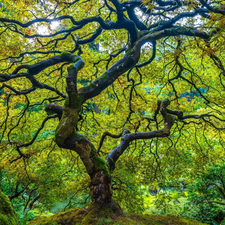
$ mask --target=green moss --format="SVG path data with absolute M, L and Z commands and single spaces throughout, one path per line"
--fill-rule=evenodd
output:
M 61 56 L 71 55 L 72 54 L 66 51 L 63 51 L 61 54 Z
M 84 219 L 82 221 L 81 225 L 92 224 L 100 225 L 103 224 L 113 224 L 114 222 L 115 221 L 111 218 L 115 218 L 119 216 L 123 215 L 123 213 L 119 204 L 111 202 L 112 203 L 100 204 L 96 203 L 92 203 L 88 208 L 88 213 Z
M 65 100 L 64 104 L 65 106 L 69 106 L 69 98 L 68 96 Z
M 104 79 L 108 77 L 107 74 L 103 74 L 100 78 L 100 79 Z
M 78 69 L 73 65 L 75 64 L 71 65 L 66 69 L 70 70 L 74 70 L 78 72 Z
M 79 93 L 77 96 L 79 106 L 80 105 L 84 104 L 83 103 L 83 98 Z
M 87 214 L 87 210 L 85 209 L 73 209 L 68 211 L 60 213 L 59 213 L 47 218 L 45 217 L 41 217 L 29 222 L 29 225 L 59 225 L 63 224 L 72 225 L 80 225 L 82 220 Z
M 95 153 L 95 149 L 93 147 L 91 150 L 91 155 L 93 156 L 97 155 Z
M 90 90 L 91 86 L 90 85 L 86 85 L 88 86 L 85 86 L 85 88 L 87 91 Z
M 90 85 L 86 86 L 87 90 L 91 90 L 89 89 L 96 87 L 96 84 L 92 83 Z
M 29 225 L 63 225 L 61 224 L 68 225 L 84 225 L 88 224 L 97 225 L 104 225 L 102 224 L 114 225 L 163 225 L 207 225 L 200 222 L 192 220 L 185 219 L 180 217 L 169 215 L 142 215 L 127 213 L 123 214 L 119 213 L 121 208 L 115 204 L 117 203 L 113 203 L 111 204 L 105 204 L 101 205 L 97 204 L 91 204 L 88 209 L 75 209 L 67 211 L 68 212 L 59 213 L 47 218 L 38 218 L 34 220 L 29 222 Z
M 16 217 L 13 210 L 11 203 L 6 195 L 0 191 L 0 225 L 16 225 L 18 224 L 16 218 Z
M 77 99 L 76 97 L 70 106 L 69 97 L 66 98 L 64 104 L 64 106 L 67 106 L 71 108 L 76 109 L 76 108 L 78 109 L 83 103 L 83 99 L 81 95 L 74 92 L 75 95 L 77 95 Z
M 93 148 L 91 151 L 92 156 L 94 156 L 94 162 L 96 171 L 97 170 L 103 171 L 106 177 L 110 177 L 111 176 L 109 170 L 109 166 L 105 159 L 101 158 L 100 156 L 96 156 L 95 151 Z
M 169 215 L 142 215 L 127 213 L 126 215 L 134 221 L 138 221 L 140 225 L 159 225 L 163 224 L 168 225 L 204 225 L 203 223 L 196 221 L 182 218 L 177 216 Z
M 105 161 L 107 160 L 105 160 L 98 156 L 97 158 L 96 156 L 94 161 L 96 170 L 100 170 L 103 171 L 106 176 L 106 177 L 110 177 L 110 174 L 108 168 L 108 163 Z

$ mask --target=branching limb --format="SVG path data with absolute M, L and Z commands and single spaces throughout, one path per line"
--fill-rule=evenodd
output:
M 20 148 L 25 147 L 27 147 L 33 144 L 41 130 L 43 129 L 46 122 L 50 119 L 58 117 L 58 115 L 51 115 L 47 117 L 46 117 L 42 123 L 42 124 L 35 134 L 33 138 L 30 142 L 23 144 L 17 146 L 16 149 L 19 154 L 20 155 L 16 158 L 10 161 L 10 163 L 12 163 L 16 161 L 21 158 L 30 158 L 30 155 L 28 154 L 25 155 L 25 154 L 21 152 Z
M 62 53 L 61 55 L 50 57 L 49 59 L 41 61 L 32 65 L 22 65 L 18 67 L 14 70 L 12 74 L 4 74 L 0 73 L 0 82 L 4 82 L 14 78 L 21 77 L 31 77 L 34 75 L 36 75 L 45 69 L 51 66 L 53 66 L 59 63 L 66 62 L 74 62 L 81 57 L 77 56 L 72 55 L 74 54 L 66 53 Z M 27 69 L 28 71 L 29 72 L 21 73 L 18 72 L 22 69 Z
M 16 188 L 14 194 L 10 195 L 9 198 L 11 202 L 14 198 L 16 198 L 20 196 L 20 194 L 21 194 L 26 190 L 29 184 L 25 185 L 20 192 L 19 190 L 18 192 L 19 184 L 20 186 L 19 182 L 16 186 Z
M 185 124 L 195 123 L 196 124 L 200 124 L 203 122 L 199 122 L 191 121 L 187 122 L 184 120 L 189 119 L 197 119 L 197 120 L 201 119 L 206 123 L 210 124 L 213 127 L 218 130 L 222 130 L 224 129 L 223 127 L 221 128 L 217 127 L 210 121 L 205 118 L 209 118 L 211 117 L 222 122 L 225 122 L 225 119 L 222 119 L 215 115 L 210 112 L 198 115 L 187 115 L 183 116 L 183 112 L 181 111 L 176 111 L 168 109 L 165 110 L 169 113 L 169 114 L 177 116 L 178 120 L 184 123 Z
M 170 102 L 168 99 L 163 100 L 165 101 L 159 102 L 161 115 L 163 116 L 164 122 L 164 128 L 160 130 L 156 130 L 147 132 L 144 132 L 130 133 L 123 136 L 119 145 L 109 153 L 106 159 L 110 167 L 110 170 L 113 171 L 115 167 L 115 164 L 118 159 L 123 153 L 127 148 L 132 141 L 142 139 L 150 139 L 158 137 L 165 137 L 169 136 L 171 127 L 173 126 L 173 120 L 172 116 L 167 113 L 166 109 Z
M 144 9 L 145 9 L 144 13 L 147 12 L 147 8 L 145 8 L 144 5 L 142 8 L 141 5 L 143 3 L 139 2 L 140 3 L 134 2 L 124 2 L 126 3 L 122 3 L 125 8 L 126 8 L 129 18 L 133 21 L 134 21 L 135 24 L 139 30 L 147 30 L 147 26 L 142 22 L 138 19 L 135 13 L 135 9 L 138 5 L 142 10 L 143 8 L 144 7 Z
M 23 95 L 28 94 L 36 90 L 36 88 L 35 87 L 31 87 L 31 88 L 25 90 L 19 91 L 9 85 L 5 84 L 7 83 L 2 83 L 4 84 L 0 87 L 0 90 L 4 89 L 4 87 L 8 88 L 9 89 L 15 93 L 17 95 Z
M 98 155 L 103 144 L 105 137 L 108 136 L 114 138 L 119 138 L 123 135 L 129 131 L 126 129 L 124 131 L 117 135 L 112 134 L 107 131 L 103 133 L 102 137 L 101 138 L 99 146 L 97 150 L 98 153 Z
M 31 201 L 33 193 L 39 188 L 34 188 L 32 189 L 31 189 L 29 193 L 28 200 L 25 200 L 24 213 L 26 213 L 26 211 L 30 209 L 32 209 L 34 202 L 36 202 L 40 197 L 40 195 L 38 195 Z M 28 208 L 28 203 L 29 205 L 29 209 Z
M 51 86 L 38 81 L 34 76 L 27 76 L 27 77 L 30 81 L 35 89 L 38 88 L 42 89 L 46 89 L 54 92 L 60 96 L 64 98 L 65 98 L 68 96 L 66 95 L 58 90 L 58 89 Z
M 123 12 L 122 5 L 118 0 L 110 0 L 113 4 L 115 6 L 117 13 L 117 17 L 119 21 L 124 20 L 124 16 Z
M 86 18 L 77 22 L 72 16 L 66 15 L 51 19 L 43 18 L 35 19 L 30 21 L 26 23 L 22 23 L 16 20 L 4 18 L 0 18 L 0 22 L 4 23 L 11 31 L 16 32 L 22 35 L 26 38 L 30 38 L 39 37 L 46 38 L 55 36 L 62 33 L 67 33 L 67 32 L 71 33 L 73 31 L 81 29 L 84 26 L 89 23 L 93 23 L 95 22 L 99 23 L 101 27 L 102 28 L 99 27 L 92 39 L 96 38 L 96 34 L 98 36 L 101 32 L 101 28 L 103 29 L 107 30 L 120 29 L 125 29 L 129 32 L 131 39 L 131 44 L 135 44 L 134 43 L 138 38 L 138 33 L 134 22 L 130 20 L 124 18 L 123 12 L 122 9 L 122 5 L 116 0 L 112 0 L 112 1 L 116 8 L 118 18 L 118 22 L 113 22 L 108 20 L 104 21 L 101 17 L 97 16 Z M 45 35 L 38 35 L 40 34 L 30 35 L 24 34 L 18 30 L 16 26 L 15 25 L 13 29 L 6 25 L 5 22 L 19 25 L 21 27 L 25 28 L 30 26 L 33 24 L 43 22 L 49 23 L 57 21 L 65 20 L 68 19 L 73 23 L 71 24 L 75 25 L 75 26 L 69 29 L 62 30 L 57 32 L 53 34 Z
M 109 86 L 121 75 L 127 71 L 135 65 L 139 59 L 140 53 L 138 48 L 135 52 L 133 49 L 122 58 L 113 65 L 103 74 L 99 77 L 93 82 L 89 85 L 85 87 L 79 88 L 78 92 L 85 100 L 85 101 L 98 95 L 99 94 Z
M 199 0 L 203 6 L 204 6 L 210 11 L 215 12 L 213 13 L 218 13 L 224 15 L 225 15 L 225 10 L 220 9 L 216 7 L 213 7 L 208 4 L 206 0 Z
M 32 209 L 35 202 L 37 202 L 41 196 L 40 195 L 39 193 L 38 195 L 34 197 L 32 201 L 31 201 L 29 205 L 29 209 Z
M 169 36 L 177 36 L 181 35 L 196 36 L 203 37 L 201 38 L 207 39 L 211 36 L 203 32 L 201 32 L 195 29 L 193 29 L 182 27 L 176 27 L 178 28 L 165 29 L 165 30 L 154 33 L 149 32 L 149 33 L 140 38 L 131 50 L 120 60 L 111 67 L 102 75 L 89 85 L 85 87 L 79 89 L 78 92 L 84 99 L 85 101 L 98 95 L 99 94 L 110 85 L 122 74 L 127 71 L 135 65 L 139 59 L 141 46 L 145 43 L 148 42 L 153 42 L 164 37 Z M 155 57 L 154 54 L 154 48 L 153 50 L 153 54 L 150 60 L 151 61 Z M 146 62 L 149 63 L 151 62 Z

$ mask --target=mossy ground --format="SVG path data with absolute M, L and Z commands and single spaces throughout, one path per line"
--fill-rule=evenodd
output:
M 97 207 L 96 208 L 92 207 L 91 209 L 75 209 L 65 212 L 56 214 L 50 217 L 46 218 L 38 218 L 32 221 L 30 221 L 29 225 L 87 225 L 145 225 L 203 225 L 203 223 L 174 216 L 168 215 L 140 215 L 129 213 L 123 213 L 125 214 L 118 213 L 106 207 L 101 208 Z
M 6 195 L 0 190 L 0 225 L 17 225 L 17 222 L 16 217 L 13 210 L 11 203 Z

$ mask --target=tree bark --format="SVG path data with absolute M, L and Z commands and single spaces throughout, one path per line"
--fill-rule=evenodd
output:
M 92 203 L 96 203 L 101 204 L 110 203 L 112 200 L 111 181 L 111 180 L 110 176 L 107 175 L 103 172 L 105 171 L 97 171 L 99 172 L 95 173 L 91 180 L 91 184 L 90 187 Z

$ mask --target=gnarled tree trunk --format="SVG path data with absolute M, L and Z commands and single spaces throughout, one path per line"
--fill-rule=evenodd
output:
M 56 130 L 55 136 L 55 140 L 59 147 L 68 149 L 73 150 L 78 153 L 85 166 L 88 173 L 91 179 L 90 188 L 92 204 L 110 204 L 112 200 L 111 183 L 111 178 L 109 170 L 109 166 L 107 162 L 99 156 L 93 144 L 85 137 L 81 134 L 77 133 L 76 128 L 78 121 L 79 115 L 82 105 L 84 102 L 82 95 L 77 92 L 77 74 L 78 70 L 82 68 L 84 63 L 82 59 L 77 55 L 77 62 L 72 66 L 68 67 L 67 86 L 67 90 L 68 96 L 66 100 L 63 108 L 63 112 L 59 114 L 61 118 Z M 56 111 L 56 109 L 54 110 L 54 105 L 50 104 L 46 109 L 47 111 Z
M 95 203 L 110 203 L 112 200 L 111 181 L 111 180 L 110 176 L 103 171 L 102 172 L 101 170 L 94 174 L 94 175 L 91 179 L 90 189 L 91 193 L 92 202 Z
M 99 91 L 103 90 L 112 83 L 115 79 L 117 77 L 131 67 L 138 61 L 139 53 L 132 50 L 131 52 L 124 56 L 125 57 L 115 64 L 103 75 L 104 79 L 97 79 L 90 88 L 91 89 L 83 88 L 77 90 L 77 72 L 84 66 L 84 61 L 79 56 L 75 56 L 73 59 L 75 63 L 72 66 L 68 67 L 67 85 L 67 89 L 68 96 L 65 101 L 64 107 L 57 106 L 53 104 L 49 104 L 46 108 L 46 111 L 54 112 L 58 114 L 60 120 L 55 133 L 55 141 L 59 147 L 72 150 L 78 153 L 91 179 L 90 190 L 92 202 L 90 207 L 90 211 L 96 207 L 104 210 L 109 207 L 115 213 L 122 213 L 122 211 L 118 204 L 112 202 L 111 179 L 111 174 L 115 167 L 115 163 L 132 141 L 138 139 L 149 139 L 157 137 L 167 137 L 173 124 L 173 119 L 167 112 L 166 108 L 170 103 L 168 99 L 158 103 L 158 112 L 160 111 L 164 119 L 165 124 L 163 129 L 154 131 L 133 133 L 124 132 L 117 137 L 121 137 L 121 141 L 119 145 L 108 154 L 106 160 L 100 157 L 94 145 L 85 137 L 77 132 L 76 130 L 80 112 L 83 104 L 87 99 L 97 95 Z M 95 88 L 91 87 L 95 85 L 97 86 Z M 107 131 L 106 134 L 110 135 Z

